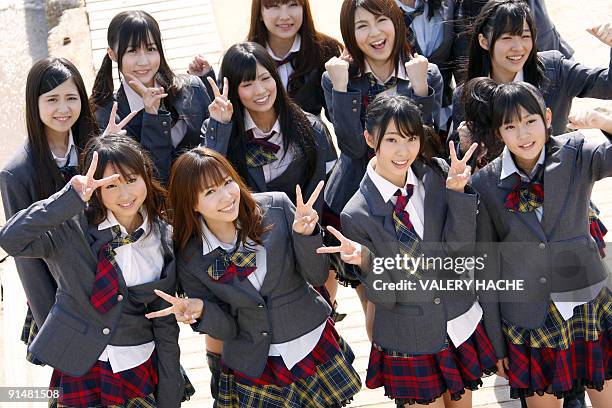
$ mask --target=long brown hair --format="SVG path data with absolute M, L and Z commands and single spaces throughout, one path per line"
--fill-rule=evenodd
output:
M 240 189 L 239 217 L 233 222 L 236 226 L 240 225 L 239 241 L 246 244 L 247 238 L 258 244 L 262 244 L 262 234 L 268 230 L 262 226 L 263 213 L 246 185 L 227 159 L 216 151 L 202 147 L 198 147 L 182 154 L 175 162 L 173 166 L 169 183 L 169 202 L 172 209 L 171 221 L 173 226 L 175 246 L 180 252 L 184 251 L 190 238 L 194 236 L 202 236 L 200 216 L 195 210 L 201 192 L 209 187 L 222 185 L 229 175 L 238 185 Z
M 291 62 L 294 72 L 289 79 L 287 87 L 289 95 L 293 97 L 293 92 L 299 88 L 306 75 L 311 72 L 317 70 L 324 71 L 324 66 L 326 62 L 334 56 L 339 56 L 343 47 L 341 43 L 332 37 L 316 31 L 310 5 L 308 0 L 297 0 L 303 9 L 303 19 L 302 24 L 298 32 L 301 38 L 301 46 L 296 56 Z M 265 47 L 268 41 L 268 31 L 263 21 L 261 11 L 262 7 L 270 7 L 275 5 L 287 3 L 292 0 L 252 0 L 250 27 L 247 39 L 248 41 L 255 42 Z
M 377 16 L 383 15 L 389 18 L 393 23 L 395 30 L 395 39 L 391 56 L 395 73 L 400 62 L 404 62 L 409 60 L 411 52 L 410 46 L 406 39 L 406 29 L 402 11 L 397 5 L 395 0 L 344 0 L 341 8 L 340 17 L 340 27 L 344 43 L 353 60 L 351 67 L 351 72 L 352 76 L 357 76 L 364 72 L 365 68 L 365 56 L 358 46 L 355 35 L 355 23 L 354 21 L 356 9 L 360 7 Z
M 81 168 L 85 169 L 89 168 L 94 152 L 98 152 L 98 164 L 94 175 L 94 179 L 101 179 L 107 166 L 112 166 L 113 172 L 121 175 L 125 180 L 129 174 L 137 174 L 143 178 L 147 191 L 147 195 L 143 205 L 147 213 L 150 225 L 156 219 L 164 220 L 166 216 L 166 208 L 165 204 L 166 192 L 160 184 L 154 177 L 154 166 L 149 154 L 138 143 L 128 136 L 115 134 L 107 134 L 90 140 L 86 147 L 81 158 L 82 162 Z M 101 190 L 97 189 L 90 199 L 87 211 L 88 221 L 92 224 L 96 225 L 102 222 L 107 216 L 107 210 L 102 203 Z
M 29 71 L 26 83 L 26 123 L 28 135 L 28 144 L 37 174 L 36 180 L 36 200 L 46 199 L 61 188 L 65 183 L 52 157 L 45 131 L 45 126 L 40 119 L 39 100 L 40 95 L 47 93 L 71 78 L 76 85 L 81 103 L 81 109 L 79 117 L 72 127 L 72 132 L 75 145 L 81 150 L 91 137 L 97 135 L 98 127 L 91 109 L 83 80 L 77 68 L 69 60 L 62 58 L 48 57 L 35 63 Z

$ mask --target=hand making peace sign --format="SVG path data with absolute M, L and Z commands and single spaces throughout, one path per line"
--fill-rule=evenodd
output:
M 146 314 L 145 317 L 149 319 L 166 316 L 173 314 L 175 315 L 177 321 L 182 323 L 191 324 L 195 323 L 197 319 L 201 317 L 204 311 L 204 305 L 202 299 L 192 298 L 181 298 L 170 295 L 160 290 L 156 289 L 154 291 L 157 295 L 171 304 L 173 306 L 157 311 Z
M 123 129 L 130 121 L 139 111 L 132 112 L 128 115 L 122 120 L 118 123 L 116 123 L 117 115 L 118 103 L 115 101 L 113 105 L 107 126 L 102 135 L 115 134 L 126 135 L 127 131 Z
M 211 86 L 215 97 L 211 104 L 209 106 L 209 111 L 210 117 L 221 123 L 228 123 L 231 121 L 233 113 L 233 106 L 231 102 L 228 98 L 229 88 L 227 77 L 223 79 L 223 92 L 221 93 L 216 83 L 211 77 L 206 77 Z
M 454 142 L 450 140 L 449 146 L 451 162 L 447 177 L 446 184 L 446 188 L 459 192 L 464 192 L 464 189 L 471 175 L 471 166 L 467 165 L 467 163 L 478 146 L 478 143 L 473 143 L 465 154 L 462 160 L 459 160 L 456 154 Z
M 72 186 L 79 195 L 83 201 L 88 202 L 96 189 L 108 185 L 116 180 L 121 176 L 117 173 L 99 180 L 94 179 L 94 174 L 96 170 L 98 162 L 98 153 L 94 151 L 91 163 L 87 172 L 86 175 L 75 175 L 70 182 Z
M 341 260 L 349 264 L 355 265 L 362 268 L 362 246 L 359 244 L 347 238 L 332 226 L 328 226 L 327 230 L 333 234 L 340 242 L 340 246 L 322 247 L 318 248 L 316 252 L 319 254 L 323 254 L 340 253 Z
M 150 114 L 157 115 L 162 99 L 168 96 L 163 87 L 147 87 L 140 81 L 137 78 L 127 74 L 124 74 L 129 81 L 127 82 L 130 86 L 143 100 L 145 112 Z
M 308 201 L 304 203 L 300 186 L 296 184 L 296 207 L 295 216 L 293 224 L 293 231 L 302 235 L 311 235 L 315 228 L 319 218 L 317 211 L 312 208 L 317 199 L 322 189 L 323 189 L 324 181 L 320 181 L 316 187 Z

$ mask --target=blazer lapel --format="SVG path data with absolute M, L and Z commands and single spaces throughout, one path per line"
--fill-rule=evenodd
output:
M 254 186 L 257 192 L 267 192 L 267 186 L 264 175 L 263 170 L 261 166 L 257 167 L 248 167 L 249 178 L 251 179 Z
M 547 237 L 551 237 L 556 226 L 560 221 L 562 214 L 567 202 L 571 184 L 573 183 L 574 166 L 570 163 L 575 163 L 577 150 L 566 145 L 552 137 L 545 147 L 547 150 L 546 155 L 544 177 L 544 189 L 543 220 L 544 230 Z
M 399 253 L 399 244 L 397 240 L 393 218 L 393 209 L 391 204 L 384 202 L 380 193 L 368 175 L 366 174 L 361 183 L 360 188 L 368 206 L 371 214 L 374 216 L 382 218 L 384 230 L 390 235 L 388 242 L 392 245 L 395 252 Z
M 422 241 L 434 241 L 441 235 L 438 231 L 442 229 L 434 224 L 438 223 L 446 217 L 443 213 L 444 206 L 439 204 L 445 201 L 442 195 L 445 194 L 445 190 L 440 188 L 436 181 L 436 175 L 433 169 L 417 158 L 411 167 L 417 178 L 423 182 L 425 195 L 424 200 L 424 229 Z
M 278 237 L 280 227 L 276 226 L 262 236 L 263 244 L 266 249 L 266 267 L 267 271 L 259 293 L 265 295 L 271 292 L 279 282 L 281 278 L 282 268 L 282 263 L 284 259 L 284 254 L 291 250 L 287 248 L 287 243 L 292 244 L 292 240 L 288 240 L 284 237 Z M 265 223 L 264 226 L 286 223 L 284 216 L 278 216 L 279 211 L 271 211 L 268 207 L 264 216 Z M 291 226 L 287 225 L 288 233 L 292 234 Z

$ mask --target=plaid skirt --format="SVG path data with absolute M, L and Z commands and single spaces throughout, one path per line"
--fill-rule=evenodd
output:
M 599 216 L 600 212 L 593 202 L 589 202 L 589 217 L 588 217 L 590 233 L 593 238 L 597 244 L 601 257 L 604 258 L 605 256 L 605 249 L 606 245 L 605 242 L 604 237 L 607 233 L 607 229 L 600 219 Z
M 509 363 L 508 372 L 512 398 L 527 397 L 534 395 L 552 394 L 560 398 L 585 387 L 601 390 L 607 380 L 612 379 L 612 297 L 609 289 L 605 288 L 596 298 L 586 304 L 575 307 L 573 316 L 567 322 L 563 319 L 552 301 L 544 325 L 539 328 L 531 330 L 521 328 L 504 321 L 502 325 L 507 344 Z
M 355 288 L 361 284 L 353 265 L 347 264 L 341 260 L 339 254 L 330 254 L 330 268 L 336 271 L 336 278 L 340 284 L 346 287 L 350 287 Z M 324 202 L 322 212 L 322 224 L 324 227 L 331 226 L 342 232 L 340 217 Z M 324 241 L 325 246 L 334 246 L 339 245 L 339 241 L 330 232 L 325 232 L 323 241 Z
M 63 394 L 57 399 L 52 399 L 49 403 L 49 407 L 75 407 L 79 408 L 112 406 L 113 407 L 156 407 L 155 399 L 150 397 L 155 391 L 158 379 L 153 358 L 151 357 L 141 365 L 118 373 L 113 373 L 110 362 L 97 360 L 94 365 L 85 375 L 78 377 L 69 376 L 57 370 L 53 371 L 49 388 L 59 388 Z
M 38 327 L 33 317 L 33 314 L 28 304 L 27 312 L 24 323 L 22 328 L 21 339 L 25 344 L 29 347 L 34 340 L 38 331 Z M 26 360 L 31 363 L 37 365 L 44 366 L 45 364 L 39 360 L 28 350 L 26 354 Z
M 216 402 L 216 408 L 249 408 L 254 407 L 277 408 L 340 407 L 348 404 L 361 388 L 361 379 L 347 359 L 338 342 L 339 336 L 334 327 L 332 322 L 328 319 L 321 338 L 311 353 L 289 370 L 280 356 L 269 356 L 263 374 L 258 378 L 249 377 L 222 364 L 219 397 Z
M 428 404 L 433 402 L 449 390 L 452 400 L 459 400 L 466 389 L 475 390 L 482 385 L 481 377 L 496 372 L 496 358 L 493 347 L 485 331 L 484 326 L 480 323 L 472 335 L 456 349 L 448 339 L 447 344 L 441 351 L 433 354 L 413 355 L 384 350 L 376 345 L 372 346 L 367 373 L 366 386 L 373 389 L 384 386 L 386 396 L 395 400 L 398 405 L 411 404 Z

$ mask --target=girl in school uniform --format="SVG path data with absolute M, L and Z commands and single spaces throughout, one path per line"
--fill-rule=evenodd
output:
M 554 135 L 565 133 L 573 97 L 586 97 L 602 99 L 612 99 L 612 80 L 608 68 L 590 68 L 568 59 L 557 50 L 540 52 L 534 43 L 536 36 L 536 26 L 531 11 L 525 2 L 517 0 L 494 0 L 487 3 L 480 12 L 474 23 L 470 42 L 466 81 L 476 77 L 489 76 L 498 83 L 506 83 L 514 81 L 525 81 L 537 87 L 543 94 L 546 104 L 554 113 L 552 126 Z M 587 30 L 607 46 L 612 46 L 612 24 L 606 24 Z M 457 87 L 453 97 L 453 123 L 456 128 L 464 119 L 464 114 L 461 104 L 462 87 Z M 459 136 L 454 133 L 448 137 L 457 142 Z
M 94 117 L 88 102 L 88 98 L 82 78 L 76 67 L 69 61 L 63 58 L 49 57 L 36 62 L 29 71 L 26 83 L 26 122 L 28 134 L 27 141 L 15 154 L 13 158 L 0 172 L 0 189 L 6 219 L 35 202 L 47 198 L 62 188 L 71 177 L 77 173 L 79 155 L 90 138 L 98 133 Z M 55 300 L 56 282 L 46 265 L 41 259 L 31 259 L 21 258 L 14 261 L 28 300 L 28 309 L 22 333 L 22 339 L 27 345 L 31 344 L 39 328 L 44 322 Z M 130 118 L 126 118 L 121 124 L 115 125 L 115 121 L 110 121 L 109 131 L 119 131 Z M 35 362 L 32 355 L 28 353 L 27 360 Z
M 156 20 L 147 12 L 138 10 L 120 12 L 112 19 L 107 32 L 108 49 L 94 83 L 91 99 L 99 125 L 105 128 L 114 101 L 118 102 L 118 114 L 121 119 L 133 112 L 139 112 L 126 128 L 127 133 L 151 153 L 156 163 L 158 176 L 162 183 L 166 184 L 172 159 L 183 151 L 199 145 L 201 125 L 208 116 L 207 108 L 211 100 L 201 80 L 193 75 L 175 75 L 167 63 L 162 46 L 160 29 Z M 119 89 L 114 93 L 112 65 L 114 61 L 118 66 L 118 73 L 121 83 Z
M 459 280 L 465 271 L 451 265 L 448 269 L 437 265 L 413 268 L 409 265 L 396 265 L 380 271 L 381 262 L 400 257 L 415 259 L 457 258 L 456 254 L 473 255 L 476 231 L 477 196 L 467 185 L 471 169 L 466 164 L 476 146 L 471 147 L 463 160 L 458 160 L 451 145 L 451 167 L 440 159 L 431 159 L 428 153 L 428 137 L 422 124 L 419 109 L 407 97 L 386 95 L 377 98 L 367 109 L 365 139 L 376 155 L 369 163 L 358 190 L 345 207 L 341 215 L 343 232 L 327 227 L 340 241 L 340 246 L 319 248 L 318 253 L 340 253 L 342 260 L 356 266 L 368 300 L 377 307 L 373 316 L 372 344 L 366 382 L 368 388 L 384 387 L 386 395 L 402 407 L 428 404 L 435 407 L 471 407 L 471 391 L 479 388 L 483 374 L 496 371 L 497 359 L 481 322 L 482 311 L 473 291 L 446 292 L 435 290 L 421 290 L 418 280 Z M 413 288 L 386 289 L 382 284 L 401 284 L 412 280 Z
M 249 33 L 246 40 L 258 43 L 264 47 L 276 63 L 278 74 L 287 93 L 304 111 L 320 116 L 322 108 L 326 108 L 324 94 L 321 85 L 321 77 L 325 69 L 325 63 L 331 58 L 340 56 L 343 47 L 337 40 L 320 32 L 316 31 L 310 7 L 309 0 L 252 0 L 251 15 Z
M 414 55 L 406 41 L 406 27 L 400 10 L 394 0 L 344 0 L 341 10 L 340 21 L 342 35 L 346 48 L 342 57 L 328 60 L 322 80 L 327 105 L 341 154 L 337 165 L 331 175 L 325 191 L 325 208 L 323 214 L 324 224 L 340 228 L 339 214 L 357 189 L 366 169 L 368 161 L 374 153 L 363 140 L 364 118 L 367 107 L 380 92 L 404 95 L 414 101 L 421 109 L 425 123 L 433 125 L 438 123 L 443 87 L 442 77 L 437 67 L 422 56 Z M 356 287 L 365 311 L 363 291 L 349 266 L 338 268 L 338 279 L 342 284 Z M 330 236 L 328 244 L 335 244 L 335 239 Z
M 0 232 L 0 246 L 13 257 L 39 258 L 45 262 L 57 284 L 57 296 L 49 314 L 29 350 L 37 359 L 54 368 L 50 388 L 63 390 L 61 394 L 50 402 L 50 406 L 67 407 L 118 406 L 179 407 L 185 384 L 179 367 L 178 326 L 173 316 L 153 321 L 146 319 L 145 314 L 168 306 L 152 292 L 159 289 L 173 293 L 176 285 L 175 259 L 173 254 L 170 228 L 163 219 L 165 192 L 153 178 L 153 164 L 142 147 L 128 137 L 110 134 L 89 141 L 83 154 L 86 175 L 74 175 L 65 187 L 50 197 L 36 202 L 13 216 Z
M 612 399 L 612 297 L 606 284 L 609 274 L 600 258 L 597 243 L 590 237 L 587 219 L 590 195 L 595 181 L 612 176 L 612 141 L 599 144 L 588 141 L 578 132 L 556 137 L 551 135 L 552 116 L 540 92 L 533 85 L 522 82 L 498 85 L 491 98 L 491 129 L 503 142 L 505 146 L 501 155 L 473 176 L 472 185 L 480 193 L 481 201 L 478 217 L 478 240 L 491 246 L 489 268 L 483 270 L 481 278 L 506 280 L 523 279 L 525 285 L 518 301 L 498 292 L 498 303 L 488 304 L 485 310 L 485 321 L 498 357 L 504 357 L 500 372 L 509 379 L 512 398 L 527 397 L 528 407 L 561 407 L 561 398 L 586 386 L 593 407 L 607 407 Z
M 305 204 L 298 184 L 295 188 L 296 206 L 283 192 L 250 193 L 248 188 L 226 158 L 212 149 L 197 148 L 180 156 L 173 167 L 170 185 L 170 200 L 174 213 L 173 225 L 178 257 L 178 272 L 180 284 L 189 298 L 181 299 L 156 291 L 162 297 L 172 303 L 172 307 L 160 312 L 149 314 L 150 318 L 175 314 L 179 320 L 190 323 L 196 331 L 209 334 L 223 341 L 222 369 L 216 406 L 221 408 L 274 407 L 342 407 L 361 389 L 360 379 L 338 344 L 339 338 L 329 317 L 330 306 L 310 285 L 322 285 L 328 277 L 328 257 L 316 255 L 315 250 L 323 244 L 315 204 L 324 184 L 320 182 Z
M 202 145 L 215 150 L 226 156 L 250 189 L 255 192 L 280 191 L 286 194 L 295 202 L 295 185 L 301 185 L 307 195 L 312 194 L 320 181 L 324 180 L 328 172 L 333 166 L 337 156 L 327 128 L 317 116 L 303 112 L 286 94 L 274 62 L 263 47 L 258 44 L 246 42 L 231 46 L 225 54 L 221 68 L 224 83 L 222 93 L 213 81 L 209 80 L 215 94 L 215 98 L 209 108 L 212 117 L 204 123 Z M 221 352 L 221 344 L 207 335 L 207 349 L 209 353 L 209 367 L 219 367 L 218 358 Z M 325 288 L 321 286 L 320 291 L 333 306 L 334 299 Z M 318 212 L 322 211 L 322 197 L 314 205 Z M 213 396 L 217 393 L 213 388 Z

